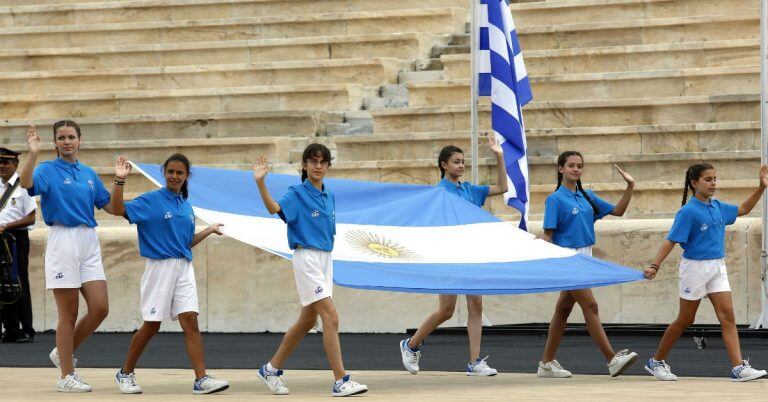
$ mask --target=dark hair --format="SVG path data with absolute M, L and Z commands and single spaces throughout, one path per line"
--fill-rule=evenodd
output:
M 441 180 L 445 175 L 445 170 L 442 166 L 442 162 L 447 162 L 450 157 L 455 153 L 459 153 L 464 154 L 463 150 L 455 145 L 450 145 L 443 148 L 440 153 L 438 157 L 438 166 L 440 170 L 441 176 Z
M 317 143 L 312 143 L 307 146 L 304 150 L 302 156 L 302 163 L 306 163 L 306 161 L 318 156 L 322 157 L 322 161 L 327 162 L 329 167 L 331 166 L 331 162 L 332 158 L 330 149 L 325 146 L 325 145 Z M 301 177 L 301 181 L 304 182 L 308 177 L 306 169 L 302 166 Z
M 568 158 L 572 156 L 577 156 L 581 158 L 583 163 L 584 158 L 581 153 L 577 151 L 565 151 L 559 155 L 557 162 L 557 167 L 565 167 L 565 162 L 566 164 Z M 588 202 L 592 208 L 595 217 L 597 217 L 599 213 L 597 206 L 591 198 L 586 192 L 583 188 L 582 184 L 580 179 L 576 181 L 577 192 L 581 193 Z M 563 176 L 559 169 L 557 171 L 557 185 L 556 190 L 560 188 L 561 184 L 562 184 Z
M 191 165 L 188 159 L 185 155 L 179 153 L 175 153 L 168 158 L 163 164 L 162 169 L 163 174 L 165 174 L 165 171 L 168 164 L 173 161 L 181 162 L 186 168 L 188 174 L 187 178 L 184 182 L 181 187 L 181 193 L 183 198 L 186 199 L 189 197 L 188 188 L 188 180 L 191 174 Z
M 81 138 L 81 129 L 79 125 L 75 121 L 69 120 L 61 120 L 54 123 L 53 128 L 54 144 L 56 140 L 56 135 L 58 130 L 63 127 L 71 127 L 75 129 L 77 134 L 78 139 Z M 59 155 L 58 148 L 56 148 L 57 156 Z
M 682 203 L 684 207 L 687 201 L 688 191 L 689 187 L 693 195 L 695 195 L 695 190 L 691 183 L 692 180 L 698 180 L 703 172 L 707 170 L 714 169 L 714 166 L 705 162 L 701 162 L 690 166 L 689 167 L 686 172 L 683 194 Z

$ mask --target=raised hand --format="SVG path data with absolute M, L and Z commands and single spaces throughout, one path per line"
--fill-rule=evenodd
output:
M 119 156 L 117 159 L 115 167 L 115 173 L 117 177 L 121 179 L 125 179 L 131 171 L 132 167 L 125 157 Z
M 618 172 L 627 183 L 628 184 L 634 184 L 634 180 L 633 177 L 626 172 L 621 169 L 618 165 L 614 164 L 614 166 Z
M 501 146 L 496 138 L 494 134 L 491 133 L 487 135 L 489 146 L 492 152 L 497 155 L 502 155 L 503 153 Z
M 759 176 L 760 182 L 760 186 L 764 188 L 768 187 L 768 165 L 762 165 L 760 169 Z
M 30 125 L 28 129 L 26 134 L 26 138 L 28 146 L 30 153 L 38 153 L 41 148 L 41 140 L 38 134 L 37 134 L 35 125 Z
M 211 233 L 219 235 L 223 235 L 223 233 L 221 229 L 224 225 L 220 223 L 213 223 L 215 224 L 211 224 L 208 228 L 211 232 Z
M 264 156 L 258 156 L 253 164 L 254 178 L 257 182 L 264 180 L 267 175 L 269 171 L 269 166 L 267 158 Z

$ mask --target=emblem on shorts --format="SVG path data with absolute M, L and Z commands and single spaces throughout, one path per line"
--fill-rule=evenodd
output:
M 16 199 L 12 199 L 11 201 L 11 205 L 16 205 Z
M 65 178 L 63 183 L 66 185 L 68 185 L 72 183 L 71 179 L 69 178 Z
M 579 213 L 579 209 L 575 207 L 574 207 L 572 211 L 571 210 L 572 215 L 577 215 Z
M 94 185 L 93 181 L 89 179 L 87 182 L 89 186 L 92 190 L 94 189 Z
M 315 290 L 315 294 L 319 294 L 323 292 L 323 288 L 321 286 L 317 286 L 317 288 Z
M 64 275 L 62 272 L 59 272 L 55 275 L 55 279 L 63 279 Z
M 153 307 L 150 311 L 150 315 L 155 315 L 156 313 L 157 312 L 155 307 Z
M 689 294 L 691 293 L 691 289 L 688 287 L 686 287 L 683 291 L 684 294 Z
M 345 239 L 353 248 L 371 255 L 387 259 L 406 260 L 419 260 L 422 258 L 417 253 L 402 246 L 396 242 L 379 235 L 361 230 L 351 230 L 345 234 Z
M 317 210 L 313 210 L 311 214 L 311 215 L 313 218 L 317 218 L 320 214 L 321 213 Z
M 701 230 L 702 232 L 707 230 L 708 229 L 708 225 L 707 224 L 703 224 L 701 227 Z
M 172 213 L 170 212 L 165 212 L 164 217 L 164 219 L 171 219 L 172 217 Z

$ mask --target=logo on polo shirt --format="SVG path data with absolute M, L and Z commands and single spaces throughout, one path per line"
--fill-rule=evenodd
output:
M 165 212 L 164 217 L 164 219 L 171 219 L 172 217 L 173 216 L 171 212 Z
M 571 210 L 572 215 L 576 215 L 581 211 L 578 208 L 574 207 L 572 211 Z
M 323 288 L 321 286 L 317 286 L 317 288 L 315 290 L 315 294 L 319 294 L 323 292 Z
M 72 183 L 71 179 L 67 177 L 68 178 L 65 178 L 63 183 L 66 185 L 68 185 Z
M 707 230 L 708 229 L 708 225 L 707 224 L 703 224 L 701 227 L 701 230 L 702 232 Z
M 55 276 L 55 279 L 59 279 L 57 280 L 63 279 L 64 275 L 62 272 L 58 272 Z
M 87 182 L 89 186 L 93 191 L 94 188 L 94 184 L 92 180 L 90 178 Z
M 317 210 L 313 210 L 311 214 L 312 217 L 315 218 L 319 217 L 320 216 L 320 212 Z

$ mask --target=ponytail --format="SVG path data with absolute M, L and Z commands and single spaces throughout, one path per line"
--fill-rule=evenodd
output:
M 690 166 L 689 167 L 686 172 L 683 192 L 682 203 L 684 207 L 687 201 L 688 193 L 689 188 L 690 188 L 692 195 L 695 196 L 695 189 L 690 182 L 693 180 L 698 180 L 703 172 L 707 170 L 714 169 L 714 166 L 705 162 L 701 162 Z
M 185 155 L 178 153 L 172 155 L 166 160 L 162 166 L 162 170 L 163 174 L 164 174 L 168 164 L 173 161 L 177 161 L 182 163 L 185 167 L 188 175 L 186 180 L 182 184 L 181 188 L 181 192 L 182 198 L 186 200 L 189 196 L 188 187 L 188 182 L 191 175 L 191 165 L 188 159 Z
M 440 169 L 441 179 L 445 178 L 445 170 L 442 166 L 442 162 L 447 162 L 454 153 L 464 154 L 463 150 L 455 145 L 450 145 L 443 148 L 440 152 L 438 158 L 438 168 Z

